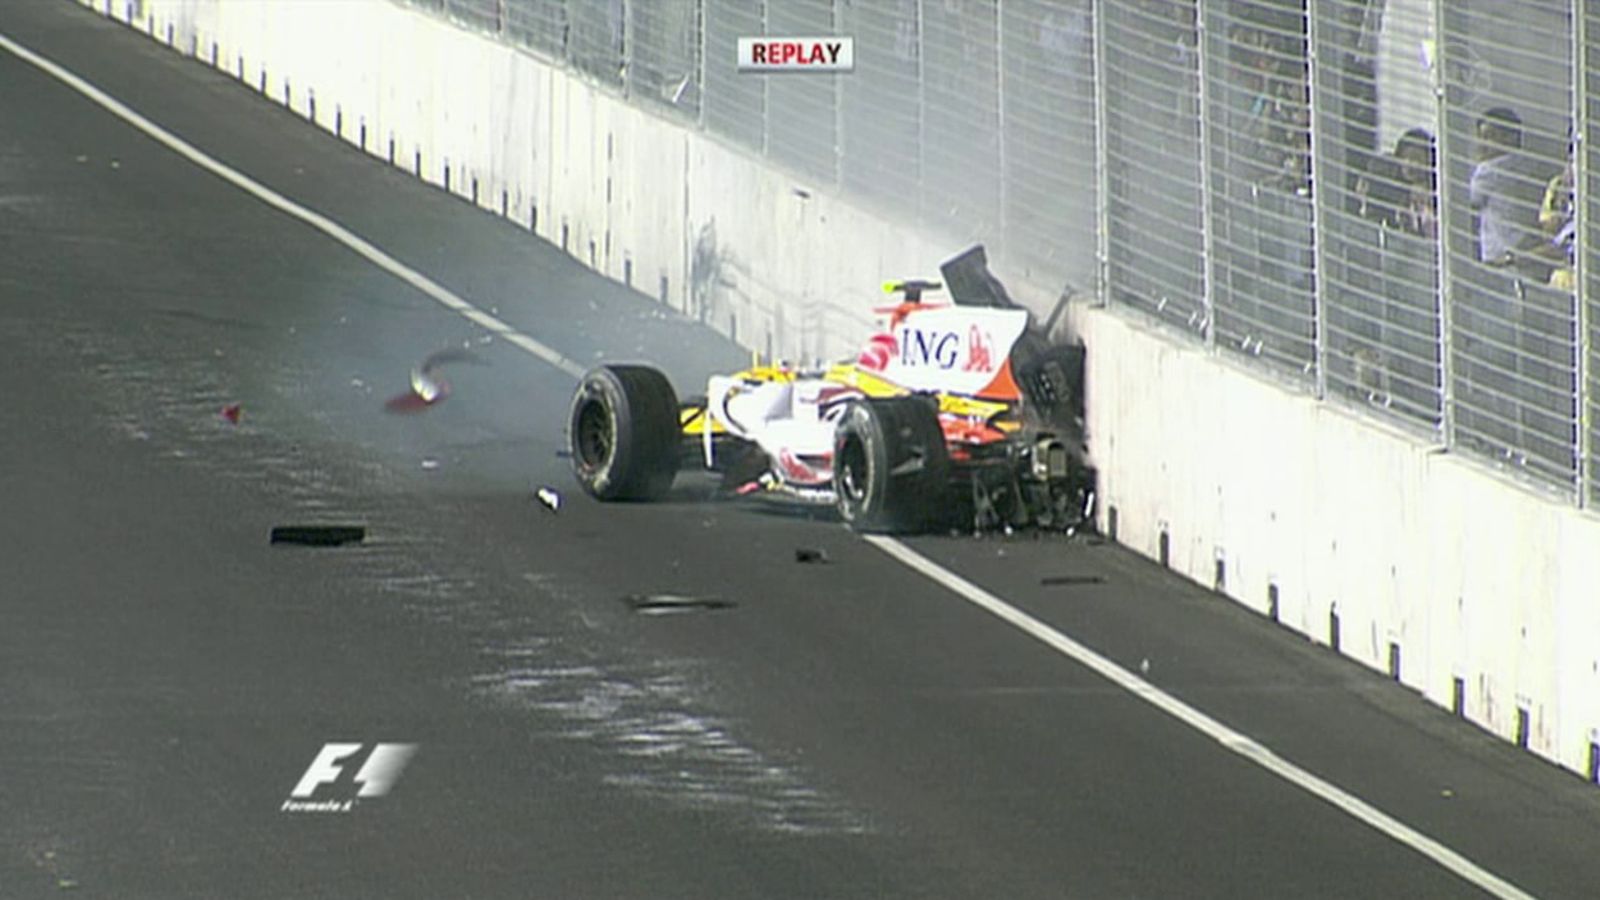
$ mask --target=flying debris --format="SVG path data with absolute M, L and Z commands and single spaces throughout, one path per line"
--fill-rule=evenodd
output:
M 221 417 L 233 425 L 237 425 L 242 417 L 242 405 L 238 403 L 233 403 L 223 407 L 220 411 Z
M 450 384 L 443 378 L 439 370 L 445 365 L 455 363 L 483 364 L 482 359 L 467 349 L 453 347 L 432 354 L 411 371 L 410 390 L 395 396 L 386 402 L 385 409 L 391 413 L 410 414 L 424 411 L 448 397 L 451 392 Z
M 559 512 L 562 500 L 560 494 L 556 491 L 548 487 L 541 487 L 535 493 L 536 498 L 546 507 L 552 512 Z

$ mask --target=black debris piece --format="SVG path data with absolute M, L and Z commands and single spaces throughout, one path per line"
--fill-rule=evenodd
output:
M 363 542 L 365 535 L 365 527 L 358 526 L 297 525 L 299 526 L 277 526 L 272 528 L 270 536 L 270 544 L 291 544 L 309 546 L 339 546 L 345 544 Z
M 1045 586 L 1066 586 L 1096 584 L 1105 584 L 1105 577 L 1097 575 L 1062 575 L 1060 576 L 1048 576 L 1040 579 L 1040 585 Z

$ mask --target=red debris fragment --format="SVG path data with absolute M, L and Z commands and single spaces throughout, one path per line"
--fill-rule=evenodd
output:
M 466 362 L 481 364 L 481 360 L 467 349 L 451 348 L 431 355 L 411 372 L 411 390 L 389 398 L 384 407 L 389 413 L 404 414 L 419 413 L 444 400 L 451 392 L 450 384 L 439 374 L 439 370 L 445 363 Z
M 238 403 L 234 403 L 223 407 L 220 412 L 220 415 L 231 424 L 237 425 L 242 417 L 242 405 Z
M 430 401 L 412 391 L 408 391 L 390 398 L 385 404 L 385 411 L 396 414 L 413 414 L 421 412 L 427 409 L 432 405 Z

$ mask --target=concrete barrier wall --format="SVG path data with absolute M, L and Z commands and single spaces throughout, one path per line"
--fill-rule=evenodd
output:
M 1463 715 L 1511 741 L 1519 738 L 1519 711 L 1526 716 L 1529 749 L 1585 773 L 1600 720 L 1600 522 L 1415 440 L 1281 387 L 1224 359 L 1110 311 L 1077 305 L 1068 325 L 1088 342 L 1092 450 L 1103 475 L 1102 528 L 1114 526 L 1119 540 L 1156 559 L 1165 553 L 1172 568 L 1380 671 L 1387 671 L 1447 709 L 1460 699 Z M 392 3 L 277 0 L 83 0 L 88 4 L 216 65 L 371 153 L 528 227 L 589 265 L 770 354 L 805 359 L 850 354 L 871 318 L 872 288 L 883 278 L 925 273 L 956 249 L 947 240 L 890 222 L 716 140 L 626 105 L 620 97 L 518 50 Z M 1042 313 L 1060 286 L 1029 282 L 1001 265 L 1000 272 L 1020 299 Z

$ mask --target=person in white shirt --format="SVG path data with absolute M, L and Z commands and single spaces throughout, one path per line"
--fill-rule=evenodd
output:
M 1496 107 L 1485 112 L 1477 124 L 1480 160 L 1472 172 L 1469 186 L 1471 204 L 1478 217 L 1479 260 L 1490 265 L 1503 266 L 1513 262 L 1513 251 L 1531 246 L 1540 240 L 1538 214 L 1545 185 L 1537 170 L 1537 162 L 1523 151 L 1522 121 L 1515 112 L 1505 107 Z

